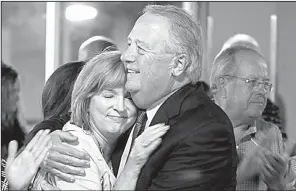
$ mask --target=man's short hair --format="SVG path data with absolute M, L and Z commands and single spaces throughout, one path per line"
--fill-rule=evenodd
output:
M 199 21 L 194 21 L 192 17 L 184 10 L 180 8 L 170 5 L 162 6 L 164 5 L 147 5 L 143 11 L 144 15 L 146 13 L 162 16 L 166 18 L 171 22 L 170 29 L 170 34 L 172 34 L 168 47 L 170 50 L 180 54 L 183 53 L 188 55 L 188 67 L 186 71 L 185 71 L 192 83 L 195 84 L 199 79 L 201 75 L 202 69 L 203 50 L 202 39 L 202 29 Z
M 261 53 L 256 49 L 242 45 L 233 45 L 228 48 L 224 49 L 221 53 L 218 54 L 213 63 L 210 79 L 210 88 L 215 89 L 217 85 L 216 84 L 217 79 L 222 76 L 229 75 L 235 75 L 236 71 L 237 68 L 239 64 L 236 60 L 236 54 L 240 52 L 250 52 L 255 54 L 265 60 Z

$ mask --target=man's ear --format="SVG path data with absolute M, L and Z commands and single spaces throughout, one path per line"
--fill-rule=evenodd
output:
M 186 54 L 181 54 L 177 56 L 172 60 L 171 73 L 174 76 L 179 76 L 183 73 L 184 73 L 187 68 L 189 63 L 188 62 L 188 58 Z
M 219 77 L 217 81 L 218 88 L 225 88 L 226 84 L 226 79 L 222 77 Z
M 226 84 L 227 82 L 225 78 L 221 77 L 219 77 L 217 81 L 217 87 L 219 91 L 220 89 L 221 94 L 221 98 L 222 98 L 226 99 L 227 97 Z

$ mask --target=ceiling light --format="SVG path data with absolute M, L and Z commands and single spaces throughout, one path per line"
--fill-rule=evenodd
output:
M 74 4 L 67 7 L 66 10 L 65 14 L 66 18 L 67 19 L 71 21 L 81 21 L 93 19 L 97 16 L 97 12 L 96 8 L 90 6 L 78 4 Z

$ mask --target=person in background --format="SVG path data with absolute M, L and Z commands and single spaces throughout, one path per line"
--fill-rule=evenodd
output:
M 236 44 L 228 47 L 221 51 L 215 58 L 211 72 L 210 83 L 215 102 L 226 112 L 231 121 L 233 126 L 239 159 L 239 164 L 237 172 L 237 190 L 284 190 L 295 189 L 294 181 L 296 177 L 288 163 L 291 150 L 285 149 L 279 128 L 274 124 L 264 121 L 261 117 L 263 111 L 266 105 L 268 93 L 271 91 L 272 85 L 269 80 L 266 60 L 256 48 L 242 44 Z
M 30 145 L 24 149 L 23 153 L 19 148 L 23 146 L 25 137 L 25 133 L 23 131 L 24 127 L 20 127 L 22 123 L 19 120 L 19 102 L 20 84 L 17 72 L 11 67 L 2 62 L 1 65 L 1 106 L 2 108 L 1 131 L 1 190 L 19 190 L 26 189 L 36 172 L 44 158 L 49 148 L 48 143 L 50 140 L 48 133 L 49 133 L 48 129 L 46 132 L 40 131 L 32 141 Z
M 203 88 L 203 89 L 211 99 L 213 99 L 212 92 L 211 94 L 210 86 L 204 81 L 200 81 L 197 83 L 201 83 L 201 84 Z
M 50 146 L 50 141 L 49 130 L 40 130 L 37 134 L 32 140 L 25 148 L 21 153 L 17 153 L 18 145 L 17 141 L 14 140 L 9 143 L 8 150 L 8 156 L 6 164 L 3 166 L 1 166 L 1 176 L 3 176 L 3 180 L 1 180 L 1 191 L 16 190 L 27 190 L 29 186 L 31 180 L 32 180 L 44 159 L 45 158 Z
M 220 53 L 224 50 L 231 47 L 231 46 L 240 45 L 248 47 L 254 49 L 260 53 L 262 55 L 262 51 L 259 45 L 259 44 L 255 38 L 247 34 L 245 34 L 239 33 L 232 36 L 224 43 Z M 273 123 L 279 127 L 283 137 L 285 141 L 287 137 L 285 130 L 285 129 L 282 124 L 284 123 L 280 117 L 280 112 L 279 107 L 268 98 L 267 99 L 267 103 L 265 108 L 262 114 L 262 117 L 265 121 Z
M 20 84 L 19 77 L 17 71 L 10 66 L 1 61 L 1 184 L 2 189 L 8 189 L 8 182 L 6 179 L 5 171 L 4 170 L 6 166 L 6 161 L 8 156 L 8 152 L 9 144 L 12 140 L 16 141 L 18 145 L 22 146 L 24 144 L 25 134 L 24 130 L 25 128 L 19 119 L 19 115 L 20 110 L 19 106 L 20 94 Z
M 230 37 L 223 45 L 220 51 L 217 55 L 216 57 L 226 49 L 231 47 L 232 46 L 236 45 L 240 45 L 248 47 L 254 49 L 260 53 L 261 55 L 262 53 L 261 48 L 259 46 L 258 41 L 257 43 L 256 39 L 249 35 L 247 34 L 239 33 Z
M 106 49 L 111 50 L 117 50 L 117 48 L 115 44 L 112 39 L 102 36 L 95 36 L 91 37 L 82 43 L 79 49 L 78 54 L 78 60 L 81 61 L 86 61 L 93 57 L 94 56 L 102 52 Z
M 61 66 L 54 71 L 45 84 L 42 94 L 42 107 L 44 119 L 41 123 L 37 124 L 33 129 L 27 136 L 25 140 L 25 145 L 28 144 L 38 131 L 42 129 L 49 129 L 57 127 L 63 127 L 66 122 L 70 120 L 70 112 L 69 114 L 71 103 L 71 96 L 74 84 L 77 77 L 79 73 L 82 69 L 85 63 L 83 62 L 71 62 Z
M 2 62 L 1 63 L 1 159 L 6 160 L 8 152 L 8 145 L 10 141 L 15 140 L 18 142 L 19 148 L 24 144 L 25 134 L 24 130 L 25 128 L 21 122 L 19 118 L 19 114 L 20 110 L 19 106 L 20 96 L 20 85 L 19 76 L 16 70 Z

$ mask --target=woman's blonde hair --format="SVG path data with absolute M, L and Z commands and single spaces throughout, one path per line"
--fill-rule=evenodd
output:
M 74 86 L 71 99 L 71 122 L 80 127 L 84 129 L 88 130 L 90 126 L 88 111 L 91 98 L 97 93 L 107 88 L 113 88 L 119 86 L 124 86 L 126 79 L 124 64 L 121 62 L 120 57 L 121 55 L 119 51 L 107 51 L 109 52 L 104 52 L 94 57 L 88 61 L 81 71 L 76 80 Z

